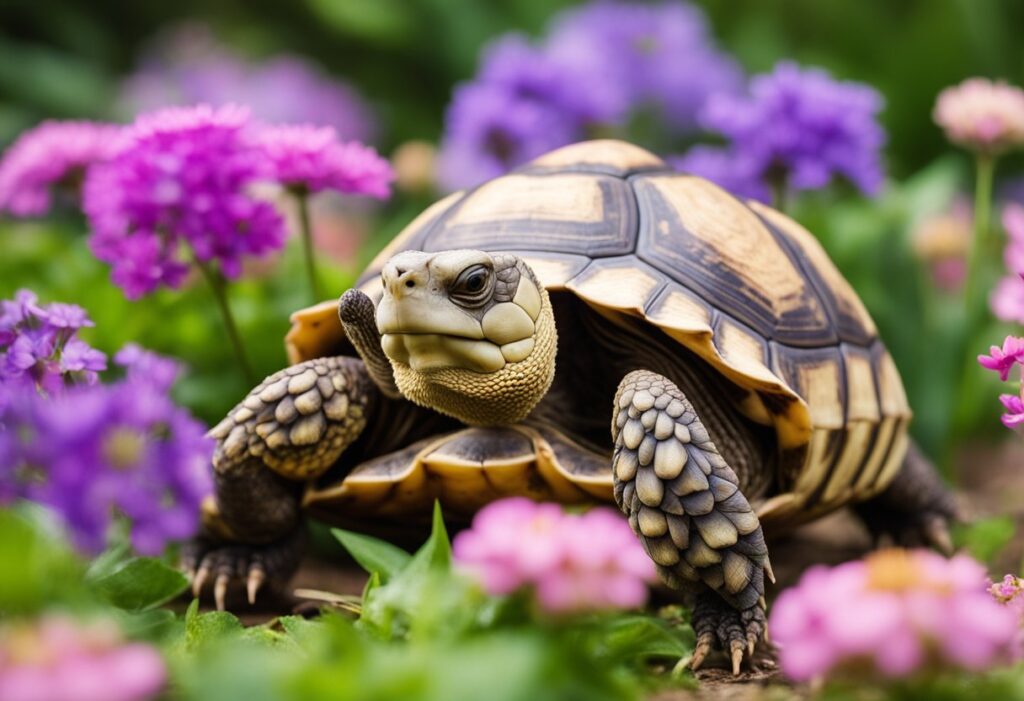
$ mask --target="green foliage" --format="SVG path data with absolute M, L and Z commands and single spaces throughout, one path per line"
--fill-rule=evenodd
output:
M 967 525 L 955 524 L 953 533 L 954 542 L 958 548 L 966 549 L 972 556 L 984 563 L 992 563 L 996 558 L 1012 540 L 1016 529 L 1014 521 L 1010 516 L 999 516 L 975 521 Z
M 358 533 L 339 529 L 331 529 L 332 533 L 359 564 L 370 574 L 377 575 L 382 583 L 394 576 L 407 566 L 411 558 L 409 554 L 390 543 Z
M 142 611 L 156 607 L 169 601 L 183 592 L 188 587 L 188 581 L 182 573 L 153 558 L 132 558 L 123 563 L 115 569 L 92 580 L 91 583 L 102 596 L 113 605 L 129 611 Z

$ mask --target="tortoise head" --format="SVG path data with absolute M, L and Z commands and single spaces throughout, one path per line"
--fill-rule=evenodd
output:
M 398 389 L 411 401 L 449 415 L 471 425 L 497 425 L 515 422 L 526 416 L 546 393 L 554 377 L 556 340 L 554 319 L 547 293 L 528 266 L 515 255 L 471 250 L 454 250 L 435 253 L 408 251 L 396 255 L 382 268 L 383 296 L 378 306 L 376 319 L 384 351 L 391 361 Z

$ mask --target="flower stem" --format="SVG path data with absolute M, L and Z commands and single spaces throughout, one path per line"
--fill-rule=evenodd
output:
M 314 303 L 321 302 L 324 298 L 320 288 L 314 258 L 311 223 L 309 211 L 308 192 L 296 192 L 295 195 L 298 207 L 300 222 L 300 228 L 303 245 L 306 270 Z
M 193 259 L 207 281 L 219 308 L 224 326 L 244 375 L 250 385 L 256 385 L 256 377 L 254 373 L 228 302 L 226 290 L 227 283 L 222 274 L 207 263 L 200 260 L 193 253 Z
M 787 178 L 783 175 L 769 178 L 769 184 L 771 191 L 772 203 L 772 207 L 778 211 L 784 213 L 787 202 L 788 189 L 787 184 Z
M 948 448 L 952 449 L 957 439 L 962 436 L 968 422 L 967 402 L 972 382 L 977 375 L 976 349 L 973 345 L 977 340 L 985 322 L 987 308 L 983 286 L 987 261 L 992 253 L 991 228 L 991 214 L 994 176 L 996 161 L 991 155 L 978 154 L 976 165 L 976 180 L 974 210 L 974 229 L 968 257 L 963 303 L 963 332 L 960 351 L 960 374 L 953 407 L 953 430 L 947 432 Z M 952 450 L 947 450 L 947 455 L 952 459 Z

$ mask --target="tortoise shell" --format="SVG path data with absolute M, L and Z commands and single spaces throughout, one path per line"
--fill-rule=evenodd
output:
M 790 466 L 774 494 L 757 508 L 762 521 L 799 521 L 880 492 L 894 476 L 905 455 L 910 412 L 899 375 L 865 307 L 812 234 L 782 214 L 756 201 L 742 202 L 709 181 L 674 171 L 652 153 L 623 142 L 603 139 L 564 147 L 541 157 L 514 172 L 440 200 L 407 226 L 371 263 L 357 284 L 376 301 L 382 293 L 379 272 L 390 257 L 403 250 L 437 251 L 462 248 L 512 252 L 524 259 L 549 291 L 569 291 L 607 317 L 627 316 L 641 319 L 696 354 L 746 393 L 738 409 L 753 421 L 773 427 Z M 344 339 L 333 301 L 293 314 L 294 325 L 286 340 L 291 362 L 324 355 Z

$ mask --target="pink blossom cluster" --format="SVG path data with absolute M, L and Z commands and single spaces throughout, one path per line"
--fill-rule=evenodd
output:
M 168 671 L 159 653 L 150 645 L 124 642 L 116 625 L 107 621 L 82 624 L 63 616 L 50 615 L 34 623 L 8 624 L 0 630 L 0 699 L 24 701 L 142 701 L 155 698 L 165 685 Z
M 524 498 L 509 498 L 491 504 L 477 513 L 471 528 L 459 534 L 453 544 L 455 560 L 492 595 L 502 595 L 526 588 L 532 590 L 541 609 L 550 613 L 566 613 L 593 610 L 634 608 L 645 604 L 648 594 L 647 585 L 657 577 L 654 565 L 621 515 L 607 508 L 596 508 L 581 514 L 566 513 L 557 504 L 539 504 Z
M 949 140 L 977 153 L 996 155 L 1024 145 L 1024 91 L 1004 82 L 995 82 L 982 78 L 971 78 L 958 85 L 943 90 L 939 96 L 933 112 L 933 119 L 945 132 Z
M 990 298 L 990 304 L 993 314 L 1001 320 L 1020 324 L 1024 324 L 1024 206 L 1014 203 L 1005 206 L 1002 213 L 1002 223 L 1007 235 L 1007 242 L 1004 251 L 1004 262 L 1008 273 L 999 281 Z
M 789 678 L 800 681 L 845 674 L 873 674 L 889 678 L 906 677 L 927 669 L 953 667 L 977 672 L 1013 658 L 1018 632 L 1018 618 L 995 599 L 986 588 L 987 577 L 982 565 L 962 554 L 948 560 L 930 551 L 881 550 L 864 559 L 829 568 L 820 565 L 807 571 L 796 586 L 781 593 L 769 618 L 769 632 L 778 645 L 780 666 Z
M 1002 346 L 991 346 L 989 355 L 978 355 L 978 361 L 984 368 L 997 372 L 1003 382 L 1009 380 L 1010 374 L 1017 365 L 1024 366 L 1024 337 L 1006 336 Z M 1006 410 L 1002 417 L 1003 424 L 1009 428 L 1016 429 L 1024 423 L 1024 389 L 1015 393 L 1001 394 L 999 398 Z

